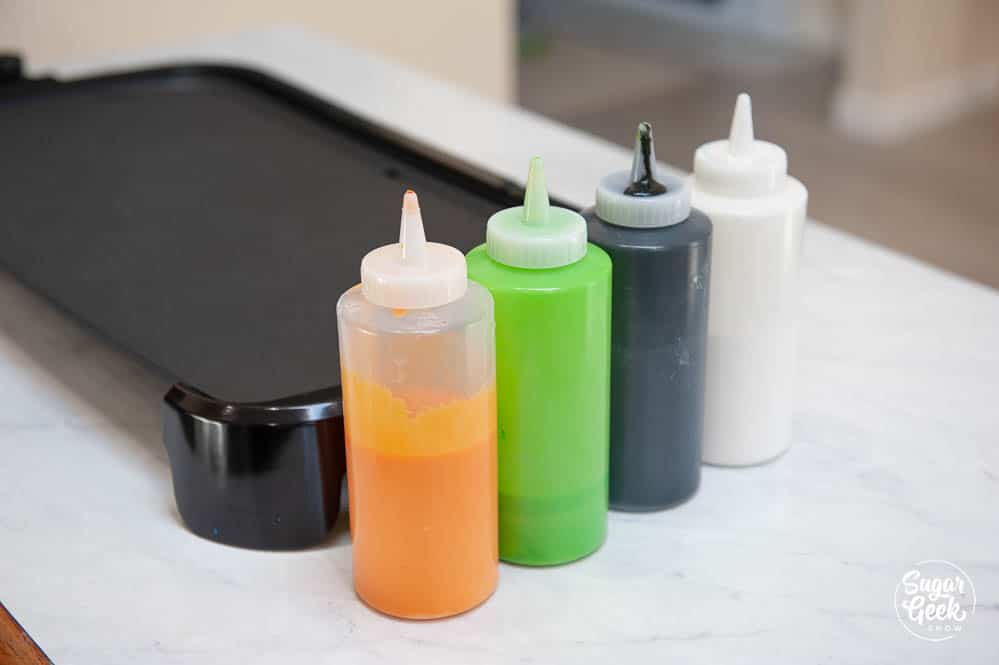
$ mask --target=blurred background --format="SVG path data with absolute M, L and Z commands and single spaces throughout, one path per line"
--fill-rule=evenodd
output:
M 638 120 L 650 120 L 655 126 L 660 160 L 689 170 L 696 145 L 726 135 L 735 94 L 747 90 L 753 97 L 758 137 L 783 145 L 789 152 L 791 172 L 809 186 L 811 217 L 987 285 L 999 288 L 999 179 L 994 170 L 999 154 L 999 2 L 984 0 L 479 0 L 388 0 L 378 3 L 281 0 L 138 2 L 126 0 L 0 0 L 0 48 L 21 51 L 33 73 L 53 64 L 97 57 L 116 51 L 144 49 L 279 23 L 295 23 L 472 89 L 499 102 L 515 104 L 627 146 Z

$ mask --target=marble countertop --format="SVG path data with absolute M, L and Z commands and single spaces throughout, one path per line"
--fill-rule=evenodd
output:
M 159 402 L 168 384 L 0 272 L 0 428 L 0 598 L 56 663 L 464 663 L 762 663 L 995 663 L 999 639 L 999 293 L 811 222 L 805 236 L 793 449 L 774 464 L 748 469 L 705 468 L 700 494 L 676 510 L 646 515 L 611 514 L 608 541 L 599 552 L 575 564 L 541 570 L 502 564 L 497 594 L 481 608 L 451 620 L 423 623 L 392 620 L 369 610 L 352 595 L 349 539 L 343 517 L 324 546 L 298 553 L 266 553 L 223 547 L 195 537 L 180 525 L 160 433 Z M 543 154 L 554 194 L 580 205 L 589 204 L 597 177 L 629 163 L 622 149 L 522 110 L 500 105 L 289 26 L 61 68 L 62 77 L 182 60 L 226 61 L 258 67 L 387 125 L 416 141 L 513 180 L 523 180 L 529 155 Z M 974 582 L 979 605 L 960 636 L 939 644 L 915 639 L 897 621 L 892 595 L 904 572 L 923 559 L 948 559 L 963 568 Z

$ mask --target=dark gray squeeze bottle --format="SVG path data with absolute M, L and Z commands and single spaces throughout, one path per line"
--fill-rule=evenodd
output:
M 638 127 L 632 170 L 610 174 L 600 181 L 596 194 L 596 207 L 583 213 L 587 221 L 589 240 L 609 253 L 613 264 L 612 291 L 611 417 L 609 497 L 611 509 L 626 511 L 651 511 L 670 507 L 691 497 L 699 487 L 703 422 L 705 365 L 712 224 L 705 215 L 690 207 L 690 188 L 683 178 L 657 174 L 650 124 L 642 122 Z

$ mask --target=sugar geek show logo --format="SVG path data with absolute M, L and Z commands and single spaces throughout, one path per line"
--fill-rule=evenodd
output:
M 963 570 L 953 563 L 943 560 L 926 560 L 918 563 L 905 573 L 895 588 L 894 603 L 898 620 L 907 631 L 919 639 L 934 642 L 948 641 L 959 635 L 975 612 L 977 599 L 971 579 Z

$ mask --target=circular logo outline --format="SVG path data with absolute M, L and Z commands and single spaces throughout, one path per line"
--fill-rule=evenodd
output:
M 897 583 L 893 594 L 893 603 L 897 619 L 904 629 L 915 637 L 921 640 L 937 643 L 950 640 L 958 635 L 953 632 L 944 636 L 936 638 L 918 634 L 908 624 L 907 620 L 900 614 L 899 591 L 904 581 L 904 573 L 903 579 Z M 916 568 L 929 564 L 941 564 L 949 566 L 958 572 L 968 583 L 971 594 L 971 607 L 968 619 L 974 616 L 977 606 L 977 594 L 971 577 L 959 566 L 950 561 L 941 559 L 925 559 L 914 564 Z

